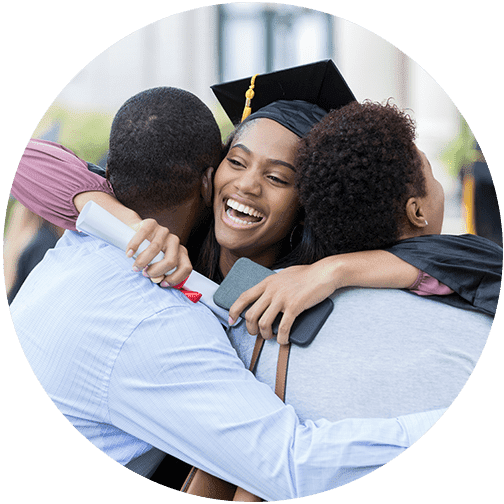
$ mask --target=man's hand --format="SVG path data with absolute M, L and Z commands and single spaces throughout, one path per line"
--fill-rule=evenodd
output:
M 179 238 L 175 235 L 169 232 L 168 228 L 161 226 L 153 219 L 145 219 L 138 224 L 131 227 L 137 231 L 128 244 L 126 253 L 128 257 L 132 257 L 137 250 L 140 244 L 145 240 L 149 241 L 150 245 L 136 257 L 133 267 L 134 271 L 143 271 L 144 276 L 149 277 L 153 282 L 161 284 L 161 287 L 168 287 L 177 285 L 183 282 L 189 275 L 192 271 L 192 266 L 188 256 L 187 250 L 180 242 Z M 161 250 L 164 254 L 164 259 L 149 266 L 149 264 Z

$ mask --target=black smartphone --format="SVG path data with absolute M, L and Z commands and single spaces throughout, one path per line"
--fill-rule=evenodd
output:
M 228 311 L 232 305 L 242 293 L 260 282 L 270 275 L 275 274 L 275 272 L 254 262 L 247 258 L 240 258 L 235 263 L 226 277 L 214 294 L 213 298 L 215 303 Z M 293 343 L 300 346 L 306 346 L 311 343 L 332 311 L 334 304 L 329 298 L 316 305 L 300 314 L 295 320 L 291 328 L 289 340 Z M 277 333 L 282 313 L 276 318 L 272 328 L 274 333 Z M 247 309 L 240 315 L 244 317 Z

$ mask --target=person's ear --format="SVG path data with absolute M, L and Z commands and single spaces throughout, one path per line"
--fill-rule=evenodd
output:
M 201 194 L 204 201 L 207 206 L 210 207 L 212 206 L 213 186 L 213 177 L 212 177 L 214 169 L 213 167 L 209 167 L 204 173 L 202 177 Z
M 406 215 L 410 225 L 416 228 L 425 228 L 428 224 L 425 214 L 422 198 L 412 197 L 407 200 L 406 206 Z

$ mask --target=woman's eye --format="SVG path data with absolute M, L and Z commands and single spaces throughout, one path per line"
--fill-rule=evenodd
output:
M 243 164 L 235 159 L 231 158 L 227 158 L 228 162 L 232 165 L 234 166 L 241 167 L 243 166 Z
M 283 185 L 288 185 L 288 182 L 273 175 L 269 175 L 268 178 L 275 183 L 277 183 Z

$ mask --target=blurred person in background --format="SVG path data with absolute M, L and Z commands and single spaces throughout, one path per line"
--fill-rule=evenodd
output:
M 64 230 L 43 219 L 29 210 L 17 201 L 13 201 L 10 216 L 7 224 L 4 239 L 4 272 L 9 306 L 25 280 L 31 271 L 43 258 L 48 249 L 54 247 Z
M 469 167 L 463 168 L 460 174 L 462 181 L 462 190 L 463 204 L 466 221 L 466 225 L 468 232 L 488 238 L 502 247 L 503 241 L 502 228 L 496 192 L 488 166 L 482 153 L 478 142 L 476 145 L 476 159 Z

